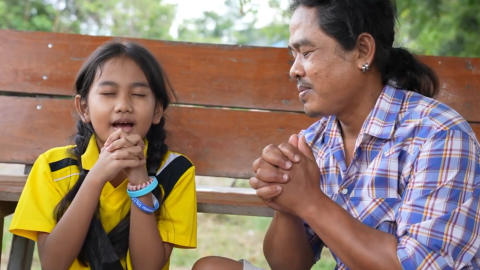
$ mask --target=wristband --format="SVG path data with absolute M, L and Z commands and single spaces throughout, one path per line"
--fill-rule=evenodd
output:
M 134 204 L 141 210 L 146 213 L 151 214 L 155 212 L 159 207 L 159 203 L 156 197 L 152 194 L 152 198 L 154 207 L 153 208 L 144 204 L 140 199 L 133 197 L 131 199 Z
M 133 191 L 127 189 L 127 194 L 132 198 L 136 198 L 144 196 L 154 190 L 158 185 L 158 181 L 155 176 L 152 176 L 153 181 L 148 185 L 144 188 L 139 190 Z

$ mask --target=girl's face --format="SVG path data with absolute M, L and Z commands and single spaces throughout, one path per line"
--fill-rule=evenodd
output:
M 106 62 L 101 70 L 97 71 L 96 77 L 90 89 L 87 100 L 82 100 L 78 95 L 75 100 L 76 106 L 83 121 L 92 123 L 94 129 L 97 137 L 97 142 L 101 148 L 109 136 L 116 130 L 120 128 L 129 134 L 138 134 L 144 139 L 152 124 L 158 124 L 163 114 L 163 108 L 161 102 L 157 102 L 153 93 L 143 72 L 135 62 L 128 58 L 115 58 Z

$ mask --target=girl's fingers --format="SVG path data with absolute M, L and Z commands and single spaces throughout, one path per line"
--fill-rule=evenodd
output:
M 123 148 L 116 151 L 111 154 L 112 158 L 117 160 L 124 159 L 141 160 L 145 160 L 143 150 L 140 146 L 131 146 L 133 147 Z
M 120 138 L 112 142 L 109 146 L 105 146 L 107 150 L 107 151 L 112 152 L 122 148 L 134 146 L 140 146 L 142 150 L 144 149 L 145 145 L 142 138 L 138 135 L 128 135 L 130 136 Z
M 127 137 L 128 135 L 127 133 L 122 130 L 124 129 L 118 129 L 110 135 L 105 142 L 104 147 L 108 147 L 109 146 L 115 141 L 119 140 L 119 139 Z

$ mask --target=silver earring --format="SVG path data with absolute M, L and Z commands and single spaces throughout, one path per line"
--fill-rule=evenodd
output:
M 367 63 L 362 66 L 362 70 L 365 74 L 366 71 L 368 71 L 369 67 L 369 64 Z

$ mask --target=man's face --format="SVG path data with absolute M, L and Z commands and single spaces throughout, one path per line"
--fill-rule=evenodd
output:
M 290 76 L 297 80 L 297 84 L 299 92 L 299 97 L 304 105 L 304 110 L 307 115 L 311 117 L 325 117 L 333 115 L 348 114 L 348 108 L 354 104 L 359 96 L 361 91 L 356 90 L 362 87 L 357 82 L 361 81 L 362 72 L 358 69 L 357 62 L 349 59 L 355 59 L 357 53 L 356 49 L 348 52 L 344 51 L 340 45 L 332 38 L 324 33 L 320 28 L 316 9 L 300 6 L 295 11 L 291 19 L 290 26 L 290 35 L 289 46 L 295 59 L 290 71 Z

